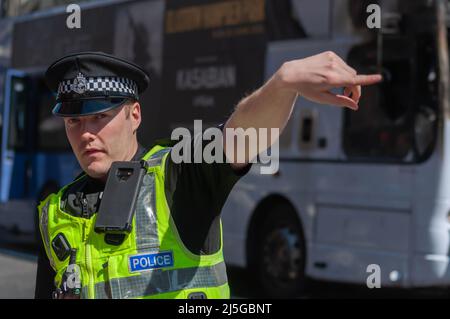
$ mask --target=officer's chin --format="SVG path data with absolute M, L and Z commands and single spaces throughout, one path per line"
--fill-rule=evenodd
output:
M 104 180 L 106 180 L 107 175 L 110 167 L 110 164 L 109 166 L 103 163 L 100 163 L 96 161 L 94 161 L 85 167 L 84 170 L 86 174 L 95 179 Z

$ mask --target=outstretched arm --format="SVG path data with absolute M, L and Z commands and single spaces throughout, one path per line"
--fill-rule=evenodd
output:
M 308 58 L 290 61 L 283 64 L 280 68 L 265 84 L 250 95 L 240 101 L 235 110 L 226 123 L 224 129 L 224 150 L 234 169 L 240 169 L 258 154 L 264 151 L 271 146 L 271 141 L 279 137 L 269 138 L 266 145 L 256 150 L 249 147 L 249 143 L 245 143 L 245 147 L 238 149 L 239 144 L 235 143 L 233 149 L 226 144 L 227 128 L 241 128 L 245 130 L 252 127 L 257 130 L 261 128 L 278 128 L 280 135 L 285 127 L 290 117 L 298 95 L 317 103 L 347 107 L 356 111 L 361 94 L 361 86 L 375 84 L 382 80 L 382 76 L 377 74 L 369 75 L 358 75 L 356 71 L 345 63 L 339 56 L 329 51 Z M 245 152 L 245 163 L 236 163 L 236 155 L 240 152 Z M 344 95 L 334 94 L 330 90 L 334 88 L 344 88 Z

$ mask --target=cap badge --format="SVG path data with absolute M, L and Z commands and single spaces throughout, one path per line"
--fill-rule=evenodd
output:
M 73 84 L 71 84 L 71 90 L 75 92 L 75 93 L 82 94 L 87 90 L 87 81 L 83 74 L 81 73 L 80 72 L 74 80 Z

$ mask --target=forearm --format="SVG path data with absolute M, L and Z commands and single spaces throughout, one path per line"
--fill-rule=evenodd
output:
M 254 128 L 258 130 L 260 128 L 278 128 L 281 132 L 286 125 L 292 112 L 296 100 L 297 94 L 295 91 L 284 89 L 275 76 L 260 88 L 240 101 L 235 110 L 226 123 L 225 128 L 236 128 L 240 127 L 245 129 L 250 128 Z
M 276 73 L 274 76 L 261 87 L 250 95 L 241 100 L 233 113 L 225 124 L 225 135 L 227 132 L 227 128 L 232 129 L 241 128 L 245 130 L 250 128 L 256 130 L 256 140 L 248 140 L 244 148 L 240 147 L 234 142 L 234 155 L 230 156 L 228 151 L 227 158 L 234 158 L 236 162 L 236 156 L 237 152 L 246 152 L 245 159 L 246 164 L 259 153 L 263 152 L 275 142 L 285 127 L 292 113 L 295 102 L 298 94 L 293 90 L 289 90 L 284 88 L 281 80 Z M 268 137 L 261 143 L 259 140 L 260 129 L 267 129 Z M 250 151 L 250 142 L 259 147 Z M 270 129 L 277 129 L 278 134 L 269 134 L 276 132 Z M 224 138 L 225 149 L 226 149 L 226 134 Z M 240 165 L 235 165 L 238 169 Z

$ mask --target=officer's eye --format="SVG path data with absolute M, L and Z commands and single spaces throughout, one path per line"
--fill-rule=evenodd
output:
M 77 118 L 70 118 L 67 120 L 68 124 L 73 125 L 77 124 L 77 122 L 78 124 L 80 120 Z
M 107 115 L 103 113 L 99 113 L 101 114 L 98 114 L 94 117 L 97 119 L 102 119 L 106 117 Z

